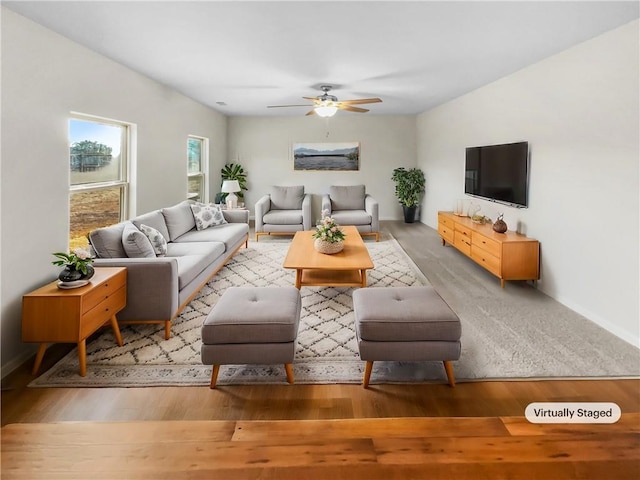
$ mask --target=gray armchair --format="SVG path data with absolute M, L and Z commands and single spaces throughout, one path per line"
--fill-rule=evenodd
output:
M 311 194 L 304 194 L 304 186 L 273 186 L 270 194 L 264 195 L 255 205 L 255 222 L 256 242 L 261 235 L 293 235 L 296 231 L 311 230 Z
M 379 226 L 378 203 L 375 199 L 365 192 L 365 185 L 355 185 L 353 186 L 331 186 L 328 194 L 323 195 L 322 200 L 322 211 L 328 210 L 330 214 L 339 225 L 351 225 L 356 227 L 361 235 L 370 235 L 375 236 L 376 242 L 379 241 Z

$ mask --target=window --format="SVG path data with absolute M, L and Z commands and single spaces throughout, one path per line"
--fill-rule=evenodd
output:
M 206 176 L 208 152 L 208 139 L 189 135 L 187 145 L 188 173 L 188 199 L 204 202 L 208 201 L 206 187 Z
M 70 157 L 70 249 L 88 246 L 87 234 L 93 229 L 114 224 L 124 219 L 126 210 L 128 190 L 127 157 L 129 142 L 129 126 L 123 123 L 90 117 L 73 116 L 70 120 L 69 135 Z

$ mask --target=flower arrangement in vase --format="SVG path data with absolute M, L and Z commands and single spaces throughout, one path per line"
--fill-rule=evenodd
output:
M 89 279 L 94 276 L 95 270 L 91 264 L 93 260 L 88 251 L 80 248 L 76 248 L 70 253 L 57 252 L 52 254 L 58 259 L 52 262 L 53 265 L 64 266 L 64 268 L 61 272 L 58 277 L 61 282 L 62 286 L 81 286 L 87 284 Z
M 322 210 L 322 219 L 316 226 L 316 230 L 312 236 L 315 239 L 314 244 L 314 248 L 321 253 L 330 254 L 337 253 L 343 250 L 345 235 L 340 227 L 329 214 L 329 210 Z

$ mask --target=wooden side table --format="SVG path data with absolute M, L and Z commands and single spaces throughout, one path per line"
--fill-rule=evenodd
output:
M 57 280 L 23 296 L 22 305 L 22 342 L 40 343 L 32 373 L 36 375 L 41 363 L 48 343 L 77 343 L 81 377 L 86 375 L 86 339 L 109 321 L 119 346 L 123 344 L 117 321 L 116 314 L 126 306 L 127 276 L 126 267 L 97 267 L 88 285 L 73 289 L 61 289 L 57 287 Z

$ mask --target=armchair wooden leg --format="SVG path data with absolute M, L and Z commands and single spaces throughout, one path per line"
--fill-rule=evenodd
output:
M 287 377 L 287 381 L 289 384 L 293 384 L 294 382 L 294 377 L 291 363 L 287 363 L 283 366 L 285 366 L 286 375 Z
M 364 373 L 363 382 L 363 386 L 366 390 L 368 388 L 373 365 L 373 361 L 366 361 L 365 371 Z
M 211 378 L 210 385 L 210 389 L 215 389 L 217 381 L 217 377 L 219 372 L 219 369 L 220 365 L 215 364 L 217 365 L 213 365 Z
M 455 387 L 455 378 L 451 361 L 443 361 L 444 366 L 447 376 L 449 385 L 452 387 Z
M 165 338 L 165 340 L 168 340 L 170 338 L 171 332 L 171 322 L 172 321 L 168 320 L 164 322 Z

